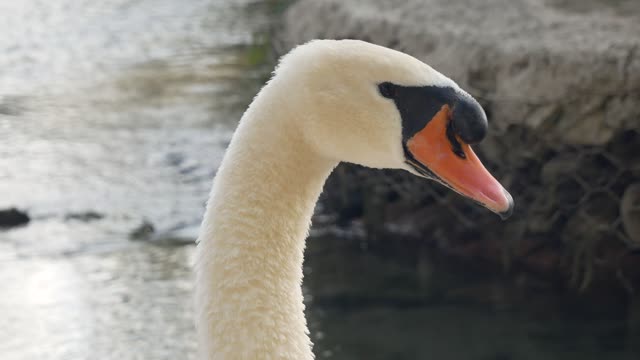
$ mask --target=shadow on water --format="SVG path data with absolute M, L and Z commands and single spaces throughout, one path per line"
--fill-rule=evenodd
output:
M 546 281 L 522 274 L 514 276 L 505 273 L 480 260 L 472 262 L 436 253 L 430 247 L 416 246 L 407 239 L 390 238 L 376 245 L 363 246 L 363 240 L 360 236 L 341 238 L 332 235 L 332 231 L 323 231 L 309 239 L 305 267 L 305 295 L 310 326 L 318 358 L 349 359 L 550 359 L 636 359 L 639 352 L 640 319 L 637 300 L 617 294 L 606 296 L 588 296 L 558 288 Z

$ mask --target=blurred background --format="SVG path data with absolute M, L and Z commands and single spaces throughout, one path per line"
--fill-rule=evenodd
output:
M 318 204 L 306 254 L 304 294 L 317 359 L 466 359 L 640 359 L 640 27 L 640 4 L 634 0 L 459 0 L 355 1 L 321 0 L 103 0 L 0 0 L 0 324 L 0 358 L 4 360 L 57 359 L 195 359 L 191 268 L 195 240 L 211 181 L 242 112 L 269 76 L 278 57 L 296 45 L 314 38 L 356 38 L 394 48 L 418 57 L 454 79 L 481 102 L 490 118 L 491 134 L 476 150 L 516 200 L 516 213 L 506 222 L 439 186 L 399 172 L 372 170 L 344 164 L 333 173 Z

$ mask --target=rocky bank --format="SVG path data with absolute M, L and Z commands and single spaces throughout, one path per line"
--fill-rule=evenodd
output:
M 385 0 L 325 1 L 301 0 L 288 10 L 278 40 L 278 49 L 281 53 L 296 45 L 315 38 L 356 38 L 397 49 L 418 57 L 452 78 L 483 101 L 490 113 L 493 128 L 504 130 L 510 125 L 522 125 L 533 130 L 545 131 L 546 136 L 556 138 L 564 143 L 594 145 L 601 145 L 611 140 L 617 130 L 638 129 L 640 114 L 638 103 L 640 91 L 640 9 L 635 1 L 518 0 L 456 1 L 437 0 L 393 1 Z
M 390 234 L 401 235 L 460 256 L 487 259 L 507 269 L 557 278 L 558 273 L 578 288 L 584 288 L 595 279 L 615 279 L 627 290 L 640 288 L 640 269 L 635 265 L 640 244 L 640 198 L 637 190 L 640 185 L 640 9 L 635 1 L 506 0 L 472 1 L 419 0 L 403 1 L 377 0 L 300 0 L 288 9 L 274 37 L 274 47 L 278 55 L 313 38 L 351 38 L 364 40 L 403 51 L 423 60 L 453 79 L 480 101 L 490 118 L 491 134 L 477 150 L 488 166 L 514 195 L 517 206 L 515 215 L 506 223 L 439 187 L 400 173 L 365 169 L 351 165 L 341 165 L 330 178 L 324 196 L 325 208 L 343 223 L 361 222 L 368 231 L 369 247 L 388 249 L 390 242 L 376 241 Z

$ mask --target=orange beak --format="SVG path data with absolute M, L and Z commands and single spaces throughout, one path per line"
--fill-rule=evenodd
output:
M 416 160 L 436 176 L 438 180 L 458 193 L 479 203 L 499 215 L 504 219 L 511 215 L 513 208 L 513 200 L 511 196 L 502 186 L 486 169 L 468 144 L 463 142 L 455 134 L 455 149 L 447 130 L 450 120 L 450 109 L 448 105 L 444 105 L 441 109 L 427 125 L 407 141 L 407 149 Z

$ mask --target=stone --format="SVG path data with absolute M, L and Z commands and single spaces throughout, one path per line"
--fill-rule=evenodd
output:
M 30 222 L 30 218 L 27 213 L 14 208 L 10 208 L 8 209 L 4 209 L 0 210 L 0 228 L 9 228 L 24 225 Z
M 562 153 L 546 162 L 542 169 L 541 176 L 544 184 L 553 184 L 558 182 L 558 179 L 564 179 L 572 176 L 577 172 L 578 168 L 579 159 L 577 159 L 575 154 Z
M 282 54 L 294 46 L 315 38 L 352 38 L 364 40 L 400 50 L 415 56 L 452 78 L 484 103 L 491 114 L 492 127 L 505 128 L 511 124 L 523 125 L 531 129 L 545 131 L 548 137 L 579 145 L 601 145 L 609 141 L 617 131 L 639 128 L 640 124 L 640 50 L 640 7 L 630 5 L 632 1 L 609 1 L 511 0 L 463 1 L 431 0 L 390 1 L 386 0 L 324 1 L 300 0 L 285 13 L 283 25 L 276 35 L 276 50 Z
M 155 232 L 155 228 L 151 222 L 147 220 L 143 220 L 141 224 L 130 232 L 129 237 L 133 240 L 146 240 L 150 239 Z
M 631 246 L 635 248 L 640 248 L 640 183 L 635 183 L 628 186 L 624 193 L 620 206 L 620 212 L 624 228 L 627 235 L 632 242 Z
M 69 213 L 65 216 L 65 219 L 70 220 L 75 220 L 85 222 L 89 222 L 103 219 L 104 215 L 95 211 L 89 211 Z
M 612 156 L 621 164 L 621 167 L 628 169 L 637 176 L 640 176 L 640 131 L 625 131 L 616 136 L 606 150 Z
M 372 170 L 349 164 L 339 165 L 327 183 L 321 200 L 326 214 L 340 214 L 341 223 L 364 222 L 369 244 L 376 247 L 385 242 L 369 240 L 394 235 L 413 238 L 451 254 L 473 254 L 474 259 L 481 257 L 500 263 L 501 247 L 514 254 L 522 254 L 528 243 L 539 241 L 535 248 L 546 249 L 538 269 L 561 269 L 570 274 L 574 284 L 583 288 L 595 278 L 593 272 L 615 274 L 619 266 L 614 259 L 622 237 L 629 237 L 630 248 L 634 249 L 640 237 L 640 220 L 636 213 L 634 184 L 640 182 L 640 35 L 640 8 L 635 0 L 488 0 L 484 1 L 412 0 L 299 0 L 289 7 L 272 37 L 275 56 L 283 55 L 295 46 L 316 38 L 360 39 L 402 51 L 424 61 L 451 78 L 475 97 L 487 112 L 491 129 L 485 141 L 474 148 L 487 167 L 512 194 L 516 204 L 515 212 L 506 225 L 492 214 L 442 187 L 402 172 Z

